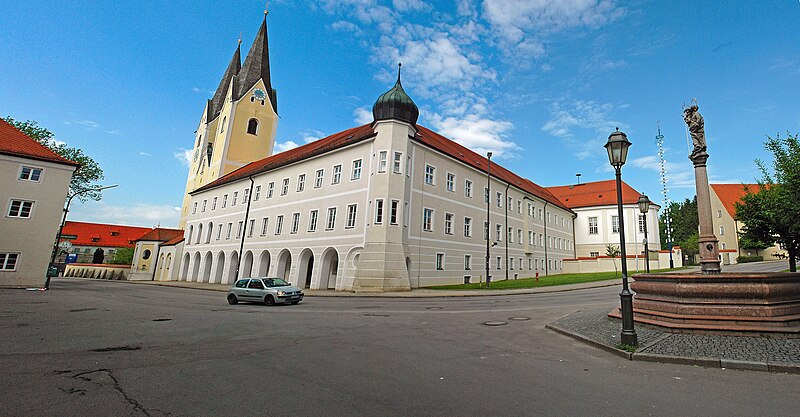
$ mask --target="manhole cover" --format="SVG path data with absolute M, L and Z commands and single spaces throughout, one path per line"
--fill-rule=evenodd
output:
M 425 309 L 432 310 L 441 310 L 444 308 L 442 307 L 428 307 Z
M 508 324 L 507 322 L 501 321 L 487 321 L 483 323 L 483 324 L 487 326 L 500 326 Z
M 530 317 L 520 316 L 516 316 L 514 317 L 509 317 L 508 320 L 519 321 L 524 321 L 531 320 L 531 318 Z

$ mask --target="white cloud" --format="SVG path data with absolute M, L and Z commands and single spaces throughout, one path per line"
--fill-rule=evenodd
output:
M 105 133 L 112 135 L 117 136 L 121 135 L 121 132 L 114 130 L 109 130 Z
M 359 125 L 370 123 L 373 121 L 373 115 L 371 111 L 364 107 L 360 107 L 355 109 L 353 113 L 354 117 L 354 121 Z
M 683 163 L 675 163 L 671 162 L 665 158 L 665 164 L 667 183 L 667 187 L 682 188 L 695 188 L 695 183 L 694 173 L 692 165 L 688 160 Z M 629 162 L 631 166 L 642 169 L 650 170 L 660 174 L 661 169 L 658 157 L 654 155 L 650 155 L 636 158 Z
M 302 139 L 305 143 L 309 143 L 320 139 L 326 136 L 324 133 L 320 131 L 312 129 L 307 129 L 307 130 L 300 132 Z
M 512 152 L 522 150 L 518 145 L 506 139 L 509 131 L 513 128 L 513 124 L 507 121 L 495 120 L 480 117 L 476 115 L 468 115 L 463 118 L 443 117 L 435 113 L 431 120 L 432 127 L 441 134 L 482 155 L 491 150 L 495 156 L 502 158 L 513 158 L 517 156 Z
M 108 204 L 104 202 L 95 202 L 91 201 L 72 206 L 68 220 L 116 224 L 136 226 L 151 227 L 158 225 L 162 227 L 177 227 L 180 219 L 180 208 L 169 205 L 141 204 L 135 204 L 131 206 L 117 206 Z
M 95 129 L 100 126 L 99 124 L 93 121 L 89 120 L 78 120 L 80 121 L 75 121 L 76 124 L 83 126 L 89 129 Z
M 358 26 L 351 22 L 341 20 L 341 21 L 334 22 L 331 26 L 334 30 L 358 33 L 362 32 Z
M 141 156 L 152 156 L 152 154 L 142 151 L 140 151 L 139 154 Z
M 299 147 L 300 145 L 295 142 L 290 140 L 282 143 L 276 143 L 275 146 L 274 152 L 275 154 Z
M 577 158 L 584 159 L 597 154 L 597 149 L 602 146 L 608 135 L 617 128 L 626 129 L 626 125 L 612 118 L 611 114 L 615 109 L 615 105 L 608 103 L 599 103 L 589 100 L 579 100 L 567 105 L 557 101 L 552 104 L 551 117 L 544 125 L 542 129 L 551 135 L 560 138 L 568 145 L 575 149 Z
M 191 166 L 193 155 L 192 150 L 190 149 L 179 148 L 179 150 L 172 155 L 178 160 L 187 168 Z
M 395 9 L 401 12 L 416 11 L 427 11 L 432 9 L 431 5 L 421 0 L 392 0 L 392 3 Z
M 193 87 L 192 90 L 192 92 L 197 94 L 198 93 L 202 93 L 203 91 L 202 89 L 197 87 Z

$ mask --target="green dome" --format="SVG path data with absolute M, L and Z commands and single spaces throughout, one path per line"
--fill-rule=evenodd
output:
M 373 107 L 373 116 L 375 121 L 391 119 L 396 119 L 407 122 L 415 126 L 419 115 L 419 110 L 413 101 L 404 90 L 401 84 L 399 70 L 396 84 L 388 91 L 380 96 L 375 103 Z

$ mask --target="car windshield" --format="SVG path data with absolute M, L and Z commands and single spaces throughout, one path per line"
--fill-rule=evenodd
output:
M 288 286 L 289 284 L 284 280 L 280 278 L 267 278 L 262 280 L 264 281 L 264 282 L 267 287 L 273 287 Z

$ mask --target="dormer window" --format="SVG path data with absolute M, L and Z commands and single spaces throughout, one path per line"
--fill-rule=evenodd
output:
M 112 231 L 110 232 L 111 236 L 118 236 L 119 234 L 119 232 L 117 231 Z
M 101 239 L 98 237 L 92 237 L 91 240 L 93 242 L 97 242 Z
M 258 133 L 258 129 L 259 123 L 257 119 L 253 118 L 252 118 L 248 121 L 247 132 L 248 134 L 257 135 Z

